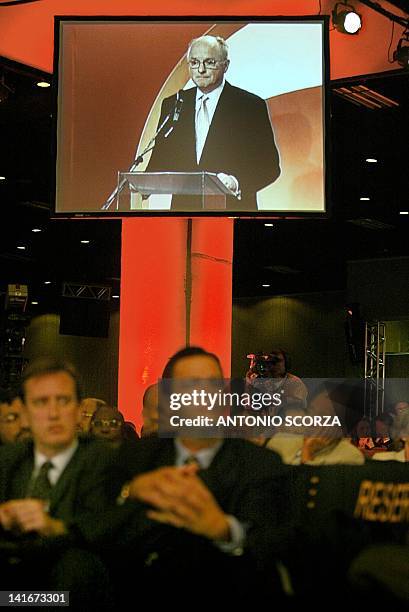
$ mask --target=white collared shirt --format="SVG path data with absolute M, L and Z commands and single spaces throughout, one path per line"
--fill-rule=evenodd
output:
M 38 474 L 43 464 L 49 461 L 54 465 L 49 471 L 48 474 L 49 481 L 53 487 L 55 485 L 76 451 L 79 443 L 76 438 L 71 445 L 63 451 L 50 458 L 46 456 L 42 453 L 35 449 L 34 450 L 34 470 L 32 476 L 33 480 Z
M 222 83 L 215 89 L 208 93 L 204 93 L 198 87 L 196 91 L 195 114 L 195 128 L 197 133 L 197 119 L 199 110 L 202 104 L 202 98 L 206 96 L 206 108 L 209 119 L 209 130 L 219 101 L 225 85 L 225 78 L 223 77 Z M 224 178 L 230 177 L 234 183 L 234 187 L 233 192 L 240 197 L 239 193 L 240 189 L 239 183 L 237 178 L 231 175 L 226 175 L 222 173 L 217 174 L 222 181 L 225 182 Z M 196 151 L 197 157 L 197 163 L 199 164 L 206 142 L 205 138 L 199 150 Z
M 183 466 L 187 458 L 194 456 L 199 463 L 202 469 L 207 469 L 210 465 L 223 443 L 222 441 L 217 442 L 215 445 L 198 450 L 193 453 L 183 445 L 181 441 L 175 438 L 174 442 L 175 442 L 176 457 L 175 464 L 177 466 Z
M 224 77 L 222 83 L 216 88 L 207 94 L 203 92 L 197 87 L 196 95 L 195 112 L 196 117 L 201 103 L 201 98 L 206 95 L 207 99 L 206 106 L 209 118 L 209 124 L 211 125 L 212 120 L 225 84 L 225 80 Z

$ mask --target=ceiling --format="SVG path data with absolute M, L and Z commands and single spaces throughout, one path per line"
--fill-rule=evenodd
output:
M 263 221 L 236 221 L 235 238 L 234 297 L 272 295 L 298 292 L 345 289 L 347 260 L 402 256 L 409 256 L 408 216 L 398 214 L 409 209 L 408 187 L 409 187 L 406 153 L 409 131 L 409 71 L 398 70 L 391 73 L 384 73 L 374 78 L 363 78 L 341 83 L 332 83 L 332 90 L 341 86 L 362 84 L 399 103 L 398 107 L 389 107 L 373 110 L 352 103 L 332 93 L 330 140 L 332 151 L 330 173 L 330 215 L 328 219 L 316 220 L 275 220 L 273 227 L 266 227 Z M 375 157 L 379 163 L 366 163 L 368 157 Z M 360 201 L 361 196 L 371 200 Z
M 120 269 L 121 222 L 113 220 L 50 220 L 52 205 L 50 199 L 53 157 L 51 152 L 52 100 L 51 88 L 39 88 L 36 84 L 40 79 L 51 80 L 49 75 L 2 58 L 0 62 L 0 80 L 3 73 L 6 85 L 12 90 L 7 99 L 0 102 L 0 127 L 2 135 L 2 144 L 0 154 L 0 176 L 6 176 L 6 181 L 0 181 L 0 204 L 3 209 L 3 221 L 0 225 L 0 292 L 4 294 L 8 283 L 28 284 L 29 290 L 29 308 L 32 313 L 42 311 L 58 311 L 61 303 L 62 282 L 71 282 L 106 285 L 111 287 L 114 295 L 119 293 Z M 111 307 L 117 307 L 118 301 L 114 300 Z M 31 305 L 31 301 L 38 301 L 37 305 Z M 35 228 L 42 231 L 33 233 Z
M 333 84 L 332 89 L 347 85 L 362 84 L 395 101 L 399 105 L 374 110 L 356 105 L 332 92 L 330 97 L 331 113 L 330 215 L 328 219 L 275 220 L 272 227 L 265 227 L 266 220 L 235 220 L 233 297 L 258 296 L 345 288 L 347 260 L 409 255 L 408 218 L 399 212 L 408 209 L 408 167 L 406 155 L 409 132 L 409 72 L 394 66 L 390 73 Z M 0 175 L 7 178 L 0 182 L 0 204 L 3 210 L 3 220 L 0 225 L 0 293 L 4 293 L 8 283 L 23 283 L 29 285 L 30 301 L 40 302 L 29 306 L 31 312 L 59 310 L 62 282 L 98 283 L 111 286 L 114 294 L 119 292 L 121 223 L 114 220 L 50 220 L 52 163 L 51 143 L 52 101 L 51 90 L 36 87 L 37 80 L 50 76 L 0 57 L 0 82 L 2 74 L 10 95 L 0 103 L 0 126 L 2 137 L 0 152 Z M 364 161 L 367 156 L 378 158 L 378 163 L 370 164 Z M 370 197 L 370 201 L 359 201 L 362 196 Z M 7 92 L 0 87 L 0 97 Z M 35 227 L 42 231 L 33 233 Z

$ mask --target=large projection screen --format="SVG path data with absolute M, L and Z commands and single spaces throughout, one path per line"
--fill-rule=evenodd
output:
M 213 19 L 197 20 L 56 17 L 55 73 L 57 77 L 55 135 L 56 146 L 55 211 L 56 215 L 173 215 L 298 216 L 325 216 L 328 178 L 326 132 L 328 125 L 327 85 L 328 81 L 328 18 L 322 17 Z M 103 205 L 118 184 L 118 173 L 132 169 L 142 172 L 207 172 L 232 185 L 233 195 L 227 197 L 225 210 L 203 212 L 197 202 L 201 198 L 166 194 L 129 199 L 129 206 L 116 210 L 115 202 L 105 211 Z M 229 61 L 224 60 L 223 47 L 196 43 L 187 54 L 190 41 L 203 36 L 222 37 L 227 43 Z M 198 151 L 199 118 L 202 94 L 206 97 L 206 127 L 203 147 Z M 135 160 L 145 149 L 164 119 L 166 123 L 154 141 L 155 146 L 136 167 Z M 202 63 L 216 58 L 216 65 Z

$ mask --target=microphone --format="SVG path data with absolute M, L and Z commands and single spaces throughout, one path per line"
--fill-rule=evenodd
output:
M 182 95 L 183 91 L 179 90 L 176 95 L 176 99 L 173 117 L 173 122 L 177 122 L 179 119 L 183 104 L 184 101 Z
M 174 124 L 178 122 L 182 109 L 184 100 L 182 96 L 183 90 L 179 90 L 176 95 L 176 99 L 174 107 L 172 121 L 172 125 L 164 135 L 164 138 L 166 138 L 171 134 L 174 129 Z
M 134 159 L 132 164 L 128 171 L 129 172 L 134 172 L 138 166 L 142 163 L 145 155 L 154 148 L 157 136 L 161 133 L 165 126 L 168 122 L 171 116 L 171 113 L 168 113 L 143 151 Z M 113 202 L 118 196 L 127 182 L 124 178 L 119 185 L 114 189 L 101 208 L 101 210 L 108 210 Z M 172 127 L 168 133 L 173 129 Z
M 172 125 L 163 136 L 166 138 L 172 133 L 174 126 L 178 121 L 180 116 L 183 104 L 183 98 L 182 96 L 183 90 L 179 90 L 176 95 L 176 99 L 173 111 L 173 117 L 172 112 L 168 113 L 145 148 L 134 160 L 128 172 L 134 172 L 140 163 L 141 164 L 145 155 L 154 148 L 156 139 L 165 127 L 172 115 Z M 108 210 L 115 199 L 122 190 L 126 183 L 126 179 L 123 179 L 110 195 L 101 208 L 103 210 Z

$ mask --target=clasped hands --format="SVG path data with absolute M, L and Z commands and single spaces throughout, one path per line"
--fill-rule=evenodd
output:
M 313 437 L 311 436 L 304 439 L 302 450 L 301 459 L 301 463 L 305 463 L 314 459 L 315 456 L 322 450 L 334 442 L 335 438 L 329 436 Z
M 198 466 L 194 465 L 180 467 L 163 467 L 134 478 L 129 485 L 129 497 L 145 503 L 153 507 L 146 512 L 149 518 L 158 522 L 185 529 L 190 532 L 216 541 L 230 541 L 230 526 L 227 518 L 210 491 L 197 475 Z
M 34 532 L 46 537 L 62 535 L 66 533 L 66 529 L 62 520 L 51 518 L 45 509 L 44 501 L 37 499 L 29 498 L 25 499 L 11 500 L 0 505 L 0 524 L 4 530 L 20 534 Z

